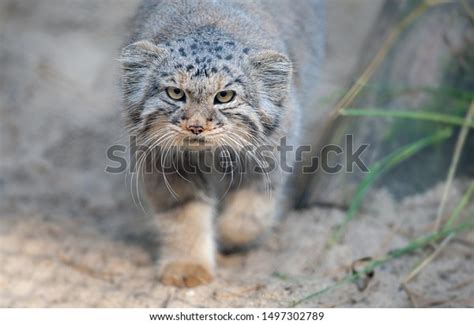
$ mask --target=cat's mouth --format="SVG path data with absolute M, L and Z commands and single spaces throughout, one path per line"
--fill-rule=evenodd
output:
M 203 150 L 216 149 L 220 147 L 233 147 L 234 150 L 240 145 L 232 145 L 241 141 L 235 136 L 236 135 L 232 136 L 232 130 L 224 127 L 218 129 L 206 130 L 198 134 L 194 134 L 183 129 L 171 128 L 175 135 L 174 141 L 175 145 L 185 150 Z
M 184 144 L 192 144 L 196 145 L 203 144 L 211 144 L 211 141 L 204 136 L 199 136 L 190 136 L 186 137 L 183 141 Z
M 212 147 L 219 146 L 219 143 L 225 142 L 222 137 L 225 137 L 226 130 L 222 129 L 213 129 L 209 130 L 207 129 L 199 133 L 194 133 L 187 130 L 180 129 L 178 134 L 179 142 L 182 146 L 190 146 L 195 147 L 202 146 L 206 148 Z
M 175 127 L 174 125 L 169 129 L 170 133 L 174 134 L 172 141 L 173 141 L 175 146 L 184 147 L 184 148 L 192 146 L 194 149 L 200 146 L 207 147 L 211 146 L 215 146 L 215 133 L 206 131 L 198 134 L 194 134 L 180 127 Z
M 215 146 L 216 144 L 212 139 L 204 135 L 187 135 L 187 136 L 183 138 L 180 142 L 181 146 L 185 149 L 199 150 L 203 150 L 211 148 Z

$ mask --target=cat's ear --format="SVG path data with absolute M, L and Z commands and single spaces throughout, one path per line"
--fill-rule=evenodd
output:
M 147 67 L 154 62 L 163 60 L 166 56 L 167 52 L 167 49 L 158 45 L 156 45 L 150 41 L 146 40 L 142 40 L 131 44 L 123 48 L 120 59 L 118 60 L 122 63 L 124 70 L 130 69 Z
M 288 57 L 278 52 L 271 50 L 264 50 L 252 55 L 249 59 L 253 73 L 256 77 L 263 88 L 262 89 L 272 102 L 273 101 L 280 103 L 287 97 L 293 69 L 292 68 L 292 63 Z
M 119 60 L 122 64 L 123 71 L 122 80 L 122 86 L 125 96 L 126 104 L 130 107 L 138 105 L 144 96 L 149 80 L 149 76 L 153 71 L 153 66 L 159 64 L 166 58 L 168 51 L 166 48 L 156 45 L 149 41 L 143 40 L 127 46 L 123 49 Z

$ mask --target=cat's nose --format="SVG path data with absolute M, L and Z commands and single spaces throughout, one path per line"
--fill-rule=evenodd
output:
M 202 126 L 198 125 L 190 125 L 186 127 L 188 128 L 187 129 L 196 135 L 198 135 L 204 132 L 204 128 Z

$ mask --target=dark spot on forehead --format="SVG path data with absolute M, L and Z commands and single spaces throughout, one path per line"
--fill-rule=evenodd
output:
M 228 41 L 226 42 L 225 43 L 225 44 L 231 46 L 235 46 L 235 43 L 232 41 Z
M 230 54 L 224 58 L 227 60 L 230 60 L 234 57 Z
M 250 52 L 250 48 L 246 47 L 248 48 L 244 48 L 243 51 L 243 53 L 248 54 Z
M 222 69 L 224 71 L 227 73 L 230 73 L 230 70 L 228 66 L 224 65 Z
M 211 70 L 211 72 L 215 73 L 219 72 L 218 71 L 216 67 L 212 67 Z
M 179 63 L 175 65 L 176 70 L 177 69 L 179 69 L 183 68 L 183 65 Z
M 213 49 L 218 52 L 223 50 L 223 47 L 222 46 L 218 46 Z
M 189 72 L 190 71 L 195 68 L 194 67 L 192 64 L 190 64 L 186 66 L 186 70 Z
M 182 55 L 180 56 L 186 57 L 187 55 L 184 49 L 184 48 L 181 47 L 179 50 L 179 53 Z
M 240 84 L 242 85 L 243 83 L 241 79 L 239 78 L 238 78 L 234 80 L 235 83 Z
M 206 46 L 210 46 L 211 45 L 209 41 L 205 41 L 203 42 Z
M 168 77 L 170 74 L 166 72 L 162 72 L 161 74 L 160 72 L 160 76 L 163 77 Z
M 192 49 L 197 49 L 197 47 L 198 47 L 196 43 L 193 44 L 189 47 Z
M 218 59 L 222 59 L 222 56 L 218 54 L 216 56 Z
M 207 63 L 211 63 L 212 61 L 211 57 L 210 59 L 209 57 L 207 60 Z

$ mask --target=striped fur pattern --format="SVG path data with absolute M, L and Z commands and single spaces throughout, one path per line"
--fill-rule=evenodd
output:
M 243 174 L 186 173 L 182 163 L 175 163 L 184 156 L 176 153 L 176 147 L 185 152 L 190 142 L 205 143 L 207 147 L 231 147 L 237 151 L 245 147 L 276 146 L 284 136 L 290 144 L 297 144 L 301 129 L 300 119 L 305 109 L 303 103 L 311 92 L 307 80 L 313 80 L 320 62 L 322 33 L 318 28 L 321 23 L 322 4 L 318 0 L 295 2 L 289 0 L 233 1 L 201 0 L 189 1 L 145 0 L 139 8 L 132 37 L 122 51 L 121 60 L 123 67 L 122 85 L 124 101 L 130 132 L 148 147 L 148 153 L 160 146 L 159 163 L 171 159 L 176 171 L 168 174 L 155 173 L 143 175 L 144 188 L 153 211 L 161 241 L 159 272 L 162 283 L 178 286 L 194 286 L 210 282 L 215 275 L 214 256 L 216 245 L 225 251 L 246 248 L 259 242 L 274 222 L 278 212 L 284 209 L 286 176 L 278 170 L 266 174 L 256 173 L 249 169 Z M 240 165 L 259 165 L 263 162 L 256 154 L 239 158 Z M 233 99 L 225 103 L 216 101 L 216 96 L 225 90 L 234 94 Z M 169 96 L 168 89 L 180 89 L 184 95 L 178 101 Z

